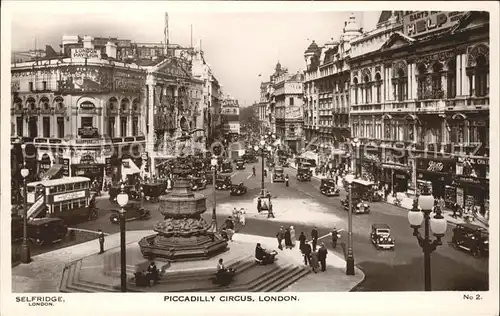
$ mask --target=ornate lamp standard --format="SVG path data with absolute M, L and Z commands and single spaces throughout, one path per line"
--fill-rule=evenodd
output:
M 361 178 L 361 170 L 358 170 L 357 165 L 358 156 L 357 153 L 359 153 L 360 143 L 358 139 L 359 138 L 354 138 L 351 143 L 351 144 L 353 147 L 353 153 L 355 165 L 353 169 L 354 169 L 356 177 L 359 174 Z M 360 169 L 362 168 L 360 165 Z M 359 156 L 361 156 L 360 153 Z M 355 151 L 354 149 L 355 147 Z M 361 161 L 360 162 L 361 164 Z
M 128 202 L 129 198 L 127 193 L 125 193 L 125 187 L 123 183 L 121 185 L 121 192 L 117 196 L 117 201 L 120 206 L 120 240 L 121 268 L 120 273 L 121 271 L 121 292 L 126 292 L 127 290 L 126 281 L 127 283 L 126 266 L 126 250 L 125 246 L 126 242 L 125 235 L 125 209 L 124 209 Z
M 441 213 L 441 209 L 437 209 L 435 216 L 431 220 L 430 215 L 434 206 L 434 198 L 427 188 L 419 198 L 414 200 L 413 207 L 408 213 L 408 220 L 411 226 L 414 230 L 413 235 L 417 238 L 419 246 L 422 248 L 424 255 L 424 273 L 425 291 L 431 291 L 431 253 L 436 250 L 437 246 L 442 245 L 441 239 L 446 231 L 447 223 Z M 422 237 L 419 230 L 423 220 L 424 222 L 424 237 Z M 429 227 L 432 231 L 437 239 L 431 241 Z
M 27 169 L 25 163 L 21 171 L 21 175 L 23 178 L 23 190 L 24 196 L 23 200 L 24 204 L 23 206 L 24 210 L 23 223 L 23 238 L 21 248 L 21 262 L 27 264 L 31 262 L 29 245 L 28 244 L 27 221 L 28 214 L 27 199 L 27 186 L 26 181 L 29 174 L 29 169 Z M 23 155 L 26 145 L 22 143 Z
M 254 151 L 259 151 L 260 149 L 261 157 L 261 163 L 262 167 L 261 178 L 261 195 L 264 195 L 264 167 L 265 153 L 266 151 L 271 152 L 272 148 L 269 144 L 270 141 L 274 141 L 276 139 L 276 135 L 272 133 L 268 133 L 267 135 L 263 136 L 261 142 L 260 140 L 259 146 L 254 146 Z
M 354 262 L 353 248 L 352 227 L 353 214 L 352 207 L 352 177 L 346 177 L 346 181 L 348 182 L 349 206 L 348 221 L 348 249 L 346 261 L 346 275 L 355 275 Z
M 216 156 L 213 156 L 211 159 L 211 164 L 213 172 L 213 200 L 214 198 L 213 207 L 212 218 L 213 224 L 212 224 L 214 228 L 214 232 L 217 232 L 216 210 L 216 172 L 217 168 L 218 160 Z

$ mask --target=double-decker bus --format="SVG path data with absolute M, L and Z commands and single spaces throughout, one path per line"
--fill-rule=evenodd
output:
M 97 212 L 95 206 L 95 198 L 96 194 L 90 190 L 90 179 L 85 177 L 67 177 L 58 179 L 39 181 L 27 184 L 27 202 L 28 206 L 27 217 L 31 219 L 47 217 L 56 217 L 61 218 L 66 222 L 71 222 L 79 219 L 92 220 L 97 219 Z

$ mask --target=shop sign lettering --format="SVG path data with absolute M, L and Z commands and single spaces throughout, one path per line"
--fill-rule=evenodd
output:
M 54 202 L 59 202 L 63 201 L 76 199 L 85 197 L 85 191 L 76 191 L 78 192 L 73 192 L 57 195 L 54 196 Z
M 441 172 L 442 171 L 444 166 L 442 162 L 430 161 L 428 161 L 427 171 L 437 172 Z
M 454 11 L 450 12 L 434 11 L 421 11 L 419 12 L 412 13 L 403 17 L 403 26 L 404 34 L 408 36 L 413 37 L 420 36 L 438 30 L 450 27 L 457 23 L 459 19 L 463 16 L 464 12 Z
M 71 49 L 71 57 L 74 58 L 87 58 L 85 59 L 92 58 L 96 58 L 100 59 L 101 57 L 101 51 L 99 50 L 88 48 L 73 48 L 75 49 Z

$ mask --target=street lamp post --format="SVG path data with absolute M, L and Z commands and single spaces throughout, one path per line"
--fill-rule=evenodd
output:
M 352 185 L 351 183 L 352 179 L 348 180 L 349 203 L 348 224 L 348 248 L 346 262 L 346 275 L 355 275 L 354 262 L 353 248 L 352 229 L 353 214 L 352 207 Z
M 123 183 L 121 185 L 121 192 L 117 196 L 117 201 L 120 207 L 120 238 L 121 260 L 121 268 L 120 272 L 121 278 L 121 292 L 127 292 L 127 287 L 126 282 L 127 284 L 126 265 L 126 251 L 125 246 L 126 242 L 125 233 L 125 206 L 127 205 L 129 197 L 127 193 L 125 193 L 125 187 Z
M 422 248 L 424 255 L 424 273 L 425 291 L 431 291 L 431 253 L 436 250 L 437 246 L 442 245 L 441 239 L 446 231 L 447 223 L 441 213 L 440 209 L 436 209 L 436 214 L 431 220 L 430 215 L 434 207 L 434 198 L 427 189 L 418 198 L 414 200 L 413 207 L 408 213 L 408 220 L 411 226 L 414 230 L 413 235 L 417 238 L 419 246 Z M 423 220 L 424 222 L 424 237 L 422 237 L 419 230 Z M 430 240 L 430 231 L 431 229 L 436 238 L 435 240 Z
M 355 137 L 352 141 L 352 144 L 355 149 L 356 147 L 356 150 L 354 150 L 354 160 L 355 164 L 354 168 L 355 174 L 356 176 L 362 172 L 359 169 L 358 171 L 357 164 L 358 156 L 360 144 L 358 139 L 356 138 Z
M 265 164 L 264 166 L 265 155 L 265 151 L 271 152 L 272 148 L 268 143 L 268 142 L 273 141 L 273 143 L 276 138 L 276 135 L 270 132 L 266 135 L 262 136 L 262 138 L 259 144 L 259 146 L 254 146 L 254 151 L 259 151 L 260 149 L 261 157 L 261 164 L 262 168 L 261 175 L 261 195 L 264 195 L 264 172 Z
M 24 202 L 23 209 L 24 207 L 23 226 L 23 238 L 21 248 L 21 262 L 26 264 L 31 262 L 29 245 L 28 244 L 27 221 L 28 216 L 27 197 L 27 177 L 29 174 L 29 169 L 27 169 L 25 163 L 21 171 L 21 175 L 23 178 L 23 184 Z M 23 150 L 24 155 L 24 150 L 26 146 L 24 143 L 22 146 Z
M 213 201 L 214 199 L 213 206 L 212 218 L 214 230 L 216 233 L 217 229 L 216 212 L 216 172 L 218 161 L 216 156 L 213 156 L 211 160 L 211 164 L 213 171 Z

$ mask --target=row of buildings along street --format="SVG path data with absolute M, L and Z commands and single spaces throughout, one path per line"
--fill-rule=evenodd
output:
M 358 174 L 391 187 L 391 191 L 415 193 L 421 186 L 430 186 L 435 196 L 444 198 L 449 207 L 455 203 L 466 208 L 477 207 L 484 216 L 489 210 L 489 32 L 489 15 L 485 12 L 431 12 L 424 15 L 410 11 L 383 11 L 375 29 L 364 31 L 353 14 L 346 22 L 340 36 L 324 43 L 317 43 L 313 40 L 303 53 L 305 65 L 303 74 L 291 74 L 278 62 L 269 80 L 261 83 L 260 101 L 255 105 L 262 130 L 275 132 L 294 154 L 307 156 L 317 161 L 318 165 L 342 165 Z

